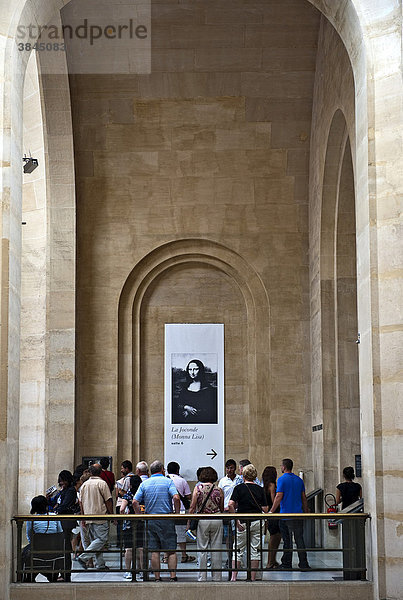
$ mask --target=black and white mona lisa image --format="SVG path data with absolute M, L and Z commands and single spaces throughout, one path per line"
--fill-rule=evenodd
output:
M 212 424 L 218 422 L 217 386 L 217 354 L 198 353 L 197 358 L 190 354 L 174 353 L 171 356 L 172 380 L 172 423 L 178 423 L 183 424 L 187 423 Z
M 176 461 L 181 465 L 181 473 L 186 477 L 194 479 L 197 466 L 210 464 L 221 474 L 223 466 L 224 429 L 224 324 L 165 324 L 165 462 Z

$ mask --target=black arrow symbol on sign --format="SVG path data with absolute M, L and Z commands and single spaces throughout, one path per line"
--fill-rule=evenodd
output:
M 211 449 L 211 452 L 205 454 L 212 457 L 211 460 L 212 460 L 217 456 L 217 452 L 213 449 Z

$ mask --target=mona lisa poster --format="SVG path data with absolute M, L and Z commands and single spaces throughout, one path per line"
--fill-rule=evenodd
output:
M 196 471 L 199 466 L 214 466 L 220 478 L 223 474 L 224 451 L 224 324 L 165 324 L 165 464 L 171 461 L 177 461 L 181 467 L 181 474 L 187 479 L 196 480 Z

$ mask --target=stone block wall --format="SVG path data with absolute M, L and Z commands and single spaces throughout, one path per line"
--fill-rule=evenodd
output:
M 249 458 L 258 462 L 259 469 L 291 454 L 298 468 L 310 470 L 308 214 L 308 175 L 310 124 L 319 14 L 306 2 L 236 3 L 230 11 L 213 3 L 173 4 L 161 2 L 152 6 L 152 74 L 137 76 L 71 76 L 78 198 L 78 308 L 77 459 L 86 454 L 105 452 L 121 460 L 128 456 L 117 456 L 117 394 L 118 302 L 123 287 L 135 264 L 162 245 L 179 239 L 210 240 L 240 255 L 261 278 L 271 309 L 265 358 L 254 357 L 257 390 L 248 380 L 247 368 L 240 365 L 230 372 L 240 339 L 246 352 L 248 344 L 242 323 L 252 321 L 228 277 L 204 266 L 207 287 L 202 295 L 189 270 L 174 271 L 155 283 L 143 306 L 140 385 L 144 420 L 160 415 L 163 402 L 163 376 L 149 384 L 149 373 L 163 373 L 163 323 L 175 321 L 226 322 L 226 372 L 227 454 L 240 459 L 253 450 L 255 418 L 263 422 L 262 454 Z M 148 461 L 162 452 L 162 442 L 138 447 Z M 195 299 L 192 311 L 184 306 L 181 298 L 189 294 Z M 94 413 L 105 435 L 99 440 L 99 427 L 92 426 Z M 233 419 L 238 419 L 239 437 L 233 433 Z M 161 440 L 163 424 L 159 421 L 155 435 Z M 156 309 L 164 297 L 164 311 Z

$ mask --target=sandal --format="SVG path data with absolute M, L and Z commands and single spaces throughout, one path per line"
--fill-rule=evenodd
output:
M 195 556 L 186 555 L 185 557 L 182 557 L 181 562 L 184 563 L 193 562 L 197 559 L 196 558 Z

